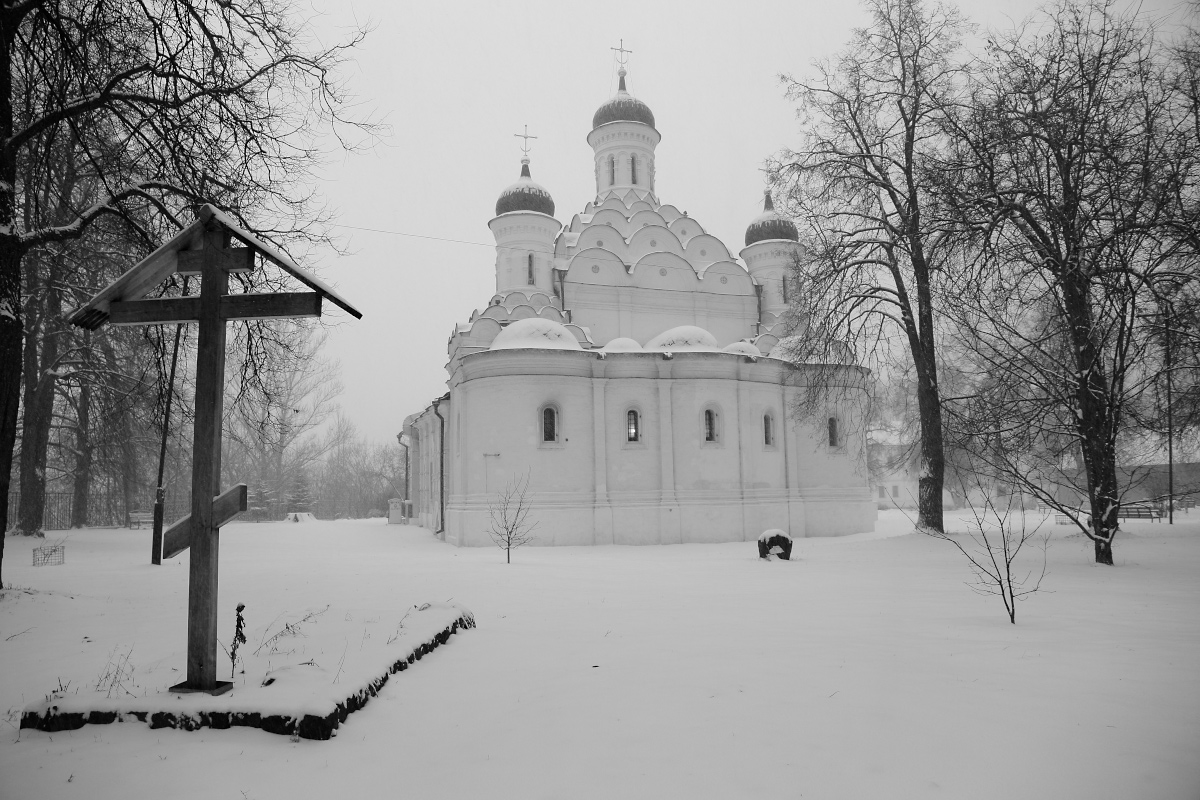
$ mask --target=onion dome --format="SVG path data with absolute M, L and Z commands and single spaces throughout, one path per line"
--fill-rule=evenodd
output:
M 627 90 L 625 80 L 626 71 L 622 67 L 619 71 L 619 86 L 618 93 L 595 112 L 593 119 L 593 129 L 612 122 L 624 121 L 639 122 L 654 127 L 655 122 L 653 113 L 646 104 L 630 95 Z
M 794 223 L 775 212 L 769 189 L 764 191 L 764 213 L 751 222 L 745 232 L 745 245 L 748 246 L 757 242 L 767 240 L 782 240 L 799 241 L 798 231 Z
M 526 156 L 522 161 L 521 175 L 518 181 L 503 190 L 496 203 L 495 212 L 497 216 L 507 213 L 519 211 L 531 211 L 553 216 L 556 208 L 549 192 L 540 185 L 532 181 L 529 166 L 529 160 Z

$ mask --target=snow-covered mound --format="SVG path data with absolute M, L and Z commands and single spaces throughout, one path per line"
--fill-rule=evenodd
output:
M 238 653 L 237 670 L 223 663 L 220 678 L 232 677 L 233 689 L 215 696 L 202 692 L 179 694 L 166 691 L 180 676 L 172 666 L 182 658 L 161 658 L 135 674 L 127 654 L 102 675 L 93 693 L 58 689 L 24 708 L 19 726 L 53 732 L 121 721 L 142 721 L 155 728 L 194 730 L 201 728 L 257 727 L 269 732 L 310 739 L 330 739 L 349 714 L 364 706 L 395 673 L 406 669 L 461 630 L 476 627 L 472 613 L 456 604 L 424 604 L 406 609 L 364 611 L 326 606 L 275 617 L 267 625 L 247 630 L 247 640 Z
M 646 350 L 687 351 L 717 351 L 721 349 L 713 335 L 702 328 L 695 326 L 685 325 L 670 329 L 653 338 L 646 346 Z
M 631 338 L 625 337 L 618 337 L 613 339 L 603 346 L 602 350 L 608 352 L 641 352 L 643 349 L 637 341 Z
M 537 317 L 519 320 L 508 325 L 499 333 L 490 345 L 490 350 L 518 349 L 528 348 L 574 350 L 582 350 L 577 338 L 563 325 L 552 320 Z
M 723 348 L 725 352 L 732 353 L 754 357 L 761 357 L 762 353 L 757 347 L 747 342 L 736 342 Z

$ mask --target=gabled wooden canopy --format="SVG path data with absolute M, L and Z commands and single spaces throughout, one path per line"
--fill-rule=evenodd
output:
M 257 252 L 306 285 L 356 318 L 361 318 L 362 314 L 328 285 L 235 223 L 228 215 L 206 203 L 200 210 L 195 221 L 97 294 L 85 305 L 73 312 L 68 319 L 72 324 L 93 331 L 109 321 L 111 304 L 142 299 L 175 271 L 192 272 L 184 263 L 188 259 L 179 255 L 199 248 L 201 235 L 215 223 L 249 248 L 249 252 Z

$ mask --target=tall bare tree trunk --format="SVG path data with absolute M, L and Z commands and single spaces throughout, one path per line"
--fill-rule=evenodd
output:
M 944 484 L 945 464 L 941 402 L 937 384 L 936 368 L 931 364 L 928 369 L 917 369 L 917 386 L 918 406 L 921 426 L 920 441 L 920 471 L 918 481 L 918 526 L 929 530 L 944 531 L 943 504 L 942 498 Z M 927 356 L 932 362 L 932 353 Z
M 89 491 L 91 479 L 93 447 L 91 441 L 90 419 L 91 409 L 91 387 L 89 381 L 85 380 L 81 384 L 78 402 L 75 435 L 76 462 L 74 471 L 71 522 L 71 528 L 85 527 L 89 520 Z
M 9 496 L 19 414 L 22 359 L 23 330 L 20 302 L 20 251 L 14 236 L 0 234 L 0 587 L 2 583 L 3 550 L 8 517 Z M 0 186 L 0 226 L 12 225 L 12 191 Z M 8 90 L 5 86 L 7 71 L 0 67 L 0 114 L 7 104 Z M 0 42 L 0 60 L 5 51 Z
M 24 374 L 25 381 L 24 414 L 21 434 L 20 493 L 17 529 L 30 535 L 42 528 L 45 507 L 47 453 L 53 416 L 56 389 L 59 334 L 56 323 L 61 313 L 61 298 L 54 285 L 53 271 L 42 286 L 31 287 L 31 309 L 27 314 Z M 40 298 L 42 302 L 39 311 L 32 308 Z
M 1109 397 L 1112 382 L 1118 378 L 1106 375 L 1102 355 L 1092 338 L 1095 325 L 1086 281 L 1080 277 L 1079 267 L 1074 267 L 1061 277 L 1063 311 L 1072 341 L 1077 376 L 1076 399 L 1078 405 L 1077 426 L 1082 444 L 1082 454 L 1087 480 L 1096 563 L 1113 565 L 1112 542 L 1118 527 L 1120 497 L 1116 466 L 1115 433 L 1118 426 Z
M 3 562 L 4 534 L 7 529 L 8 505 L 13 456 L 15 448 L 21 383 L 23 330 L 21 302 L 21 273 L 22 247 L 15 228 L 16 158 L 7 148 L 0 148 L 0 587 L 3 586 Z M 0 9 L 0 136 L 6 139 L 13 131 L 12 81 L 12 46 L 20 16 Z
M 909 251 L 917 297 L 915 334 L 910 330 L 910 346 L 917 378 L 918 407 L 920 420 L 920 471 L 918 481 L 918 527 L 939 532 L 944 531 L 942 495 L 944 485 L 945 459 L 940 388 L 938 382 L 930 267 L 922 234 L 922 203 L 915 188 L 914 169 L 907 172 L 910 198 L 905 235 L 909 243 Z M 911 152 L 916 140 L 915 130 L 906 140 L 906 152 Z
M 126 403 L 118 403 L 112 412 L 117 415 L 117 420 L 110 420 L 109 425 L 114 421 L 119 432 L 119 475 L 122 504 L 121 512 L 124 524 L 129 524 L 129 513 L 137 506 L 136 498 L 138 485 L 137 452 L 132 421 L 133 408 Z M 100 344 L 107 371 L 112 375 L 120 374 L 116 355 L 109 337 L 100 337 Z

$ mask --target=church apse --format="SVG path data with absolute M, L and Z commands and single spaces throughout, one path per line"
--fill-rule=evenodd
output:
M 541 544 L 658 544 L 755 540 L 764 529 L 781 528 L 795 537 L 852 533 L 873 528 L 875 507 L 865 472 L 859 470 L 853 405 L 837 411 L 844 447 L 824 447 L 828 421 L 810 424 L 791 415 L 808 381 L 831 378 L 829 367 L 810 368 L 785 358 L 781 280 L 799 247 L 795 226 L 772 209 L 768 194 L 763 214 L 750 223 L 740 261 L 695 219 L 658 199 L 654 161 L 661 138 L 649 106 L 629 93 L 623 62 L 618 93 L 598 108 L 586 139 L 593 149 L 596 195 L 561 225 L 551 193 L 531 178 L 528 130 L 524 132 L 519 180 L 502 191 L 490 227 L 496 239 L 496 294 L 451 334 L 448 349 L 448 396 L 440 401 L 454 410 L 454 425 L 440 426 L 432 407 L 412 418 L 411 427 L 425 437 L 445 436 L 442 442 L 423 441 L 423 453 L 445 452 L 443 537 L 457 545 L 486 545 L 487 505 L 504 480 L 527 474 Z M 846 397 L 865 391 L 866 371 L 851 364 L 832 370 Z M 443 520 L 437 510 L 417 509 L 419 520 Z M 429 483 L 432 458 L 414 478 Z M 427 503 L 440 495 L 428 489 L 413 493 Z

